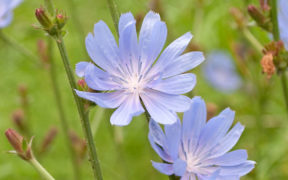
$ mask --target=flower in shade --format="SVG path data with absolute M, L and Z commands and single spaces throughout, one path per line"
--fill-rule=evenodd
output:
M 13 16 L 13 12 L 11 11 L 23 1 L 21 0 L 0 0 L 0 29 L 1 29 L 7 26 L 11 23 Z
M 288 10 L 287 12 L 288 6 L 288 1 L 286 0 L 278 0 L 278 20 L 280 35 L 281 40 L 284 42 L 286 49 L 288 49 Z
M 184 113 L 182 126 L 180 120 L 171 125 L 164 125 L 165 134 L 162 129 L 155 121 L 151 120 L 149 126 L 149 140 L 152 147 L 165 163 L 152 162 L 154 167 L 163 174 L 170 175 L 174 174 L 181 177 L 181 180 L 194 180 L 198 179 L 203 180 L 211 179 L 218 180 L 231 180 L 238 179 L 242 176 L 250 172 L 254 167 L 255 162 L 247 160 L 247 154 L 246 150 L 238 150 L 230 151 L 239 139 L 244 129 L 244 128 L 239 122 L 230 129 L 234 119 L 235 112 L 228 108 L 223 111 L 217 116 L 206 122 L 206 109 L 205 102 L 199 97 L 194 97 L 192 101 L 190 109 Z
M 224 51 L 213 51 L 207 56 L 207 60 L 202 69 L 205 79 L 215 88 L 220 91 L 225 92 L 229 92 L 233 91 L 237 89 L 241 86 L 242 82 L 241 78 L 239 76 L 236 71 L 235 67 L 229 54 L 228 54 Z
M 191 33 L 186 33 L 172 43 L 160 54 L 164 46 L 167 35 L 167 31 L 166 24 L 160 20 L 160 16 L 154 12 L 150 11 L 145 17 L 141 28 L 139 38 L 137 36 L 134 16 L 130 13 L 122 14 L 119 21 L 119 46 L 116 42 L 111 32 L 103 20 L 94 25 L 94 36 L 90 33 L 86 38 L 86 47 L 89 55 L 94 63 L 81 62 L 76 65 L 76 72 L 78 76 L 83 77 L 89 88 L 102 92 L 100 93 L 77 91 L 78 96 L 94 102 L 100 106 L 106 108 L 118 108 L 112 115 L 110 120 L 112 124 L 123 126 L 129 124 L 133 117 L 139 115 L 145 111 L 142 102 L 153 119 L 158 122 L 164 124 L 171 124 L 177 121 L 177 112 L 183 112 L 189 109 L 191 100 L 187 97 L 182 95 L 192 90 L 196 83 L 195 75 L 191 73 L 182 74 L 198 65 L 204 60 L 203 52 L 191 52 L 182 54 L 192 37 Z

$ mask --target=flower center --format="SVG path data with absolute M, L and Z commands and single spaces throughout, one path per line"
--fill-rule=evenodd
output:
M 142 78 L 142 76 L 139 76 L 135 74 L 131 76 L 130 76 L 128 80 L 127 79 L 127 83 L 123 86 L 125 86 L 129 92 L 133 92 L 133 93 L 135 92 L 140 93 L 144 88 L 145 84 Z
M 193 155 L 188 155 L 186 160 L 187 166 L 187 168 L 186 168 L 188 172 L 193 173 L 197 172 L 197 171 L 200 166 L 199 158 L 198 160 L 197 158 L 192 156 Z

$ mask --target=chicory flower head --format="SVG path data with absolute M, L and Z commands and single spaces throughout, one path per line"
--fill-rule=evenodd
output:
M 244 129 L 244 127 L 238 122 L 231 130 L 230 128 L 234 119 L 235 112 L 228 108 L 223 111 L 217 116 L 206 122 L 206 109 L 205 102 L 199 97 L 192 98 L 192 103 L 190 109 L 184 113 L 182 126 L 180 120 L 171 125 L 164 125 L 165 134 L 162 129 L 155 121 L 151 120 L 149 126 L 149 140 L 152 147 L 165 163 L 152 162 L 154 167 L 163 174 L 170 175 L 174 174 L 181 177 L 181 180 L 196 180 L 196 178 L 202 180 L 209 180 L 207 179 L 220 180 L 226 179 L 232 180 L 237 179 L 251 171 L 254 167 L 255 162 L 247 160 L 247 154 L 246 150 L 236 150 L 229 152 L 238 141 Z
M 287 12 L 288 6 L 288 1 L 286 0 L 278 0 L 278 20 L 280 35 L 281 40 L 283 41 L 287 50 L 288 50 L 288 10 Z
M 13 13 L 12 10 L 19 5 L 22 1 L 23 0 L 0 0 L 0 29 L 1 29 L 7 26 L 11 23 L 13 17 Z
M 86 47 L 89 55 L 95 64 L 86 62 L 81 62 L 76 65 L 76 72 L 78 76 L 84 77 L 88 87 L 94 90 L 106 92 L 99 93 L 76 91 L 78 95 L 83 98 L 94 102 L 100 106 L 106 108 L 118 108 L 112 115 L 110 120 L 112 124 L 121 126 L 129 124 L 133 117 L 145 112 L 141 102 L 142 101 L 152 118 L 156 121 L 163 124 L 171 124 L 177 121 L 177 112 L 183 112 L 189 109 L 191 101 L 188 97 L 181 95 L 192 90 L 196 83 L 196 78 L 194 74 L 190 73 L 182 74 L 200 64 L 204 59 L 202 52 L 191 52 L 182 54 L 192 37 L 190 33 L 185 34 L 173 42 L 159 55 L 163 48 L 166 40 L 167 32 L 166 24 L 160 20 L 160 16 L 151 11 L 145 16 L 140 32 L 138 41 L 135 25 L 136 21 L 131 13 L 122 14 L 119 23 L 119 46 L 116 42 L 111 32 L 106 24 L 102 20 L 95 24 L 94 29 L 94 36 L 90 33 L 86 38 Z
M 203 71 L 204 76 L 211 85 L 218 90 L 224 92 L 230 92 L 236 90 L 240 87 L 242 83 L 241 79 L 237 73 L 235 67 L 229 54 L 228 54 L 224 51 L 212 51 L 207 57 L 206 63 L 204 64 L 202 69 Z

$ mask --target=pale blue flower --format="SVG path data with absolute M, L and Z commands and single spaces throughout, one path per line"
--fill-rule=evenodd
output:
M 119 23 L 119 46 L 115 41 L 114 37 L 106 24 L 102 21 L 98 22 L 94 27 L 94 35 L 90 33 L 86 38 L 86 47 L 89 55 L 95 64 L 86 62 L 81 62 L 76 65 L 76 72 L 78 76 L 84 77 L 87 85 L 92 89 L 104 92 L 100 93 L 77 91 L 78 96 L 94 102 L 100 106 L 106 108 L 118 108 L 112 115 L 110 120 L 112 124 L 123 126 L 129 124 L 133 117 L 139 115 L 145 111 L 141 103 L 142 100 L 147 110 L 154 120 L 163 124 L 171 124 L 177 121 L 177 112 L 183 112 L 189 109 L 191 100 L 187 97 L 182 95 L 192 90 L 196 83 L 196 76 L 191 73 L 181 74 L 192 69 L 200 64 L 204 59 L 202 52 L 191 52 L 182 54 L 192 37 L 190 33 L 185 34 L 173 42 L 160 54 L 164 46 L 166 40 L 167 32 L 166 24 L 160 20 L 160 16 L 151 11 L 145 16 L 138 40 L 135 24 L 136 22 L 132 14 L 128 13 L 121 15 Z
M 281 39 L 284 43 L 287 50 L 288 50 L 288 1 L 286 0 L 278 0 L 278 19 L 279 25 L 280 37 Z
M 196 180 L 197 177 L 200 180 L 235 180 L 248 173 L 254 168 L 255 162 L 247 160 L 247 154 L 246 150 L 238 150 L 230 151 L 235 145 L 239 139 L 244 129 L 244 128 L 239 122 L 230 129 L 234 119 L 235 112 L 228 108 L 223 111 L 217 116 L 206 122 L 206 109 L 205 102 L 199 97 L 194 97 L 192 101 L 190 109 L 184 113 L 182 126 L 179 119 L 175 124 L 164 126 L 165 134 L 162 129 L 155 121 L 151 120 L 149 126 L 149 140 L 152 147 L 165 163 L 152 162 L 154 167 L 163 174 L 170 175 L 174 174 L 181 177 L 181 180 Z
M 0 29 L 1 29 L 7 26 L 11 23 L 13 16 L 13 9 L 17 6 L 23 1 L 21 0 L 0 0 Z
M 230 92 L 238 89 L 242 85 L 242 81 L 239 75 L 236 71 L 235 66 L 229 54 L 228 54 L 224 51 L 212 51 L 207 57 L 206 63 L 204 64 L 202 68 L 205 79 L 215 88 L 220 91 L 225 92 Z

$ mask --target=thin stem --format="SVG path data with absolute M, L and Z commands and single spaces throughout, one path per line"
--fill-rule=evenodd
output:
M 280 35 L 278 23 L 278 17 L 277 0 L 270 0 L 269 3 L 270 3 L 271 11 L 271 18 L 273 25 L 273 36 L 275 41 L 279 41 L 280 39 Z M 287 80 L 285 72 L 286 70 L 285 71 L 281 73 L 281 82 L 283 91 L 284 101 L 285 99 L 286 109 L 288 113 L 288 97 Z
M 55 180 L 47 170 L 33 157 L 33 158 L 29 160 L 30 164 L 34 167 L 45 180 Z
M 22 46 L 15 40 L 7 36 L 0 30 L 0 38 L 1 40 L 9 45 L 24 55 L 28 58 L 29 58 L 34 61 L 34 63 L 40 64 L 39 63 L 39 58 L 36 56 L 23 46 Z
M 78 97 L 75 91 L 77 88 L 74 76 L 73 75 L 72 70 L 68 56 L 63 39 L 61 32 L 59 32 L 56 37 L 56 39 L 57 45 L 61 55 L 62 59 L 71 88 L 77 107 L 80 117 L 82 124 L 82 125 L 84 132 L 88 145 L 90 157 L 90 161 L 93 171 L 95 179 L 102 180 L 102 175 L 99 162 L 98 159 L 96 149 L 95 147 L 92 133 L 88 116 L 88 112 L 85 112 L 83 101 Z
M 118 28 L 118 24 L 120 15 L 119 11 L 115 2 L 115 0 L 107 0 L 108 5 L 113 21 L 115 28 L 117 32 L 118 35 L 119 33 Z
M 53 91 L 55 96 L 56 104 L 58 111 L 60 119 L 61 126 L 64 134 L 66 143 L 69 150 L 70 156 L 72 163 L 74 175 L 74 177 L 76 180 L 80 180 L 80 169 L 77 160 L 76 154 L 69 136 L 69 128 L 68 123 L 65 112 L 64 111 L 64 106 L 62 102 L 62 99 L 57 80 L 57 75 L 54 62 L 53 55 L 52 39 L 49 36 L 48 39 L 48 57 L 50 64 L 49 70 L 49 74 L 51 79 Z
M 243 33 L 246 38 L 255 48 L 262 56 L 262 51 L 264 48 L 262 45 L 254 36 L 247 28 L 243 28 Z

